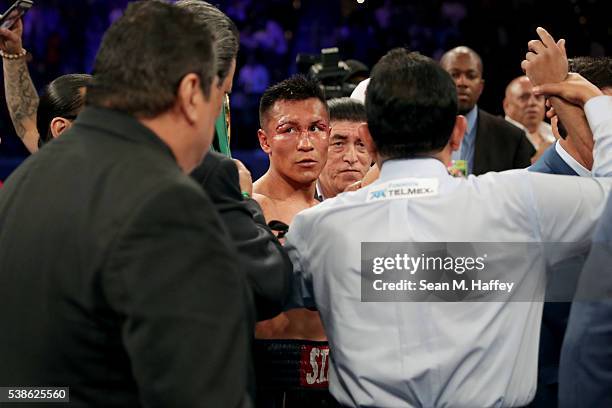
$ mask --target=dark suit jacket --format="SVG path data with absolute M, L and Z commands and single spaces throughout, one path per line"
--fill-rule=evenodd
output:
M 533 401 L 531 405 L 535 408 L 544 407 L 557 407 L 558 403 L 558 377 L 561 349 L 570 311 L 571 303 L 567 302 L 546 302 L 543 307 L 543 312 L 540 338 L 538 364 L 538 387 Z M 575 176 L 579 175 L 558 155 L 554 143 L 541 156 L 536 163 L 529 167 L 529 171 L 542 173 Z M 578 268 L 584 263 L 584 258 L 581 256 L 569 260 L 559 267 Z M 547 291 L 551 291 L 551 286 L 559 283 L 563 285 L 568 282 L 560 282 L 560 271 L 552 271 L 549 281 Z
M 573 302 L 561 355 L 559 378 L 559 406 L 563 408 L 584 407 L 612 407 L 612 298 L 612 276 L 611 272 L 612 258 L 612 195 L 608 201 L 594 234 L 592 247 L 581 276 L 577 292 L 578 301 Z
M 13 173 L 0 192 L 0 351 L 0 386 L 70 386 L 70 407 L 92 406 L 101 407 L 238 407 L 249 402 L 246 392 L 249 336 L 245 314 L 246 282 L 237 265 L 235 248 L 210 199 L 196 183 L 180 171 L 170 150 L 157 136 L 130 116 L 104 109 L 86 108 L 68 132 L 30 157 Z
M 477 175 L 486 173 L 490 171 L 502 171 L 512 169 L 525 168 L 531 165 L 531 157 L 535 154 L 535 150 L 522 130 L 501 118 L 492 115 L 480 109 L 479 108 L 478 113 L 477 128 L 475 140 L 473 169 L 472 174 Z
M 244 199 L 241 192 L 237 167 L 232 160 L 221 154 L 211 151 L 206 156 L 203 162 L 191 175 L 206 191 L 218 210 L 239 251 L 243 268 L 254 296 L 254 304 L 251 309 L 256 311 L 258 320 L 270 319 L 282 312 L 284 303 L 289 293 L 292 265 L 288 256 L 277 239 L 267 226 L 261 208 L 254 199 Z

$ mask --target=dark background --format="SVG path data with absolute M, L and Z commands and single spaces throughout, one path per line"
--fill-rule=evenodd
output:
M 612 44 L 612 26 L 608 1 L 584 0 L 537 1 L 533 0 L 448 0 L 442 1 L 366 0 L 360 5 L 354 0 L 225 0 L 213 2 L 235 21 L 241 32 L 241 45 L 231 101 L 232 111 L 232 150 L 236 156 L 245 160 L 256 176 L 266 167 L 256 139 L 258 98 L 265 87 L 285 78 L 296 71 L 295 58 L 298 53 L 319 53 L 321 48 L 339 46 L 342 57 L 361 60 L 370 67 L 391 47 L 404 46 L 437 59 L 446 50 L 458 45 L 468 45 L 481 54 L 484 63 L 485 90 L 478 105 L 494 114 L 502 114 L 501 104 L 506 83 L 521 74 L 520 63 L 525 54 L 527 41 L 535 37 L 535 28 L 540 25 L 546 28 L 556 37 L 567 38 L 568 56 L 587 55 L 609 55 Z M 38 90 L 60 74 L 91 71 L 94 58 L 104 31 L 122 12 L 127 0 L 35 0 L 35 5 L 25 18 L 24 47 L 31 53 L 30 70 Z M 11 126 L 5 102 L 0 106 L 0 181 L 28 154 Z M 0 10 L 5 11 L 13 1 L 0 0 Z

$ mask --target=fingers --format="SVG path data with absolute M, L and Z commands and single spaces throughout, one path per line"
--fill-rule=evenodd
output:
M 362 181 L 358 181 L 351 184 L 345 188 L 344 192 L 355 191 L 359 190 L 362 186 Z
M 12 41 L 14 42 L 19 41 L 20 37 L 14 32 L 10 30 L 6 29 L 0 29 L 0 38 L 1 38 L 5 41 Z
M 564 58 L 567 58 L 567 55 L 565 45 L 565 39 L 560 39 L 557 43 L 558 48 L 560 49 Z
M 546 47 L 541 41 L 537 40 L 532 40 L 528 42 L 528 49 L 536 54 L 541 53 L 546 50 Z
M 553 38 L 545 29 L 541 27 L 537 27 L 536 31 L 543 43 L 547 48 L 556 46 L 556 43 Z
M 558 95 L 562 89 L 562 84 L 558 83 L 547 83 L 549 84 L 544 84 L 537 86 L 533 88 L 533 91 L 535 95 Z

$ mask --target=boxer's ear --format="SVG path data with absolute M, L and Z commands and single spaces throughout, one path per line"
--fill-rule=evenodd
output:
M 269 154 L 271 153 L 271 148 L 269 143 L 268 136 L 264 130 L 263 129 L 259 129 L 257 133 L 261 149 L 266 153 Z

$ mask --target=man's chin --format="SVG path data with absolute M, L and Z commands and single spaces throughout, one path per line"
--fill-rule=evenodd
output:
M 311 172 L 305 172 L 290 178 L 296 183 L 303 185 L 311 184 L 315 182 L 318 179 L 319 173 Z
M 338 187 L 343 191 L 350 185 L 362 179 L 362 177 L 358 177 L 357 175 L 352 174 L 348 173 L 350 174 L 346 174 L 341 177 L 337 186 Z

